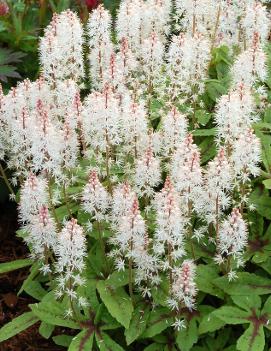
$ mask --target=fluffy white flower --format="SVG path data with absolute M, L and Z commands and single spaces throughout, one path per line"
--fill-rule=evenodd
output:
M 89 57 L 90 67 L 90 71 L 92 83 L 95 88 L 102 88 L 104 83 L 104 72 L 109 66 L 110 62 L 110 58 L 113 52 L 113 46 L 111 40 L 111 35 L 110 31 L 111 27 L 111 16 L 108 10 L 104 9 L 104 8 L 101 4 L 97 9 L 93 10 L 89 18 L 87 26 L 88 30 L 90 51 Z
M 110 205 L 110 197 L 106 190 L 101 183 L 98 178 L 96 171 L 92 171 L 89 176 L 88 184 L 84 187 L 82 197 L 82 201 L 85 212 L 90 213 L 96 220 L 100 221 L 104 219 L 107 211 Z
M 158 158 L 154 156 L 153 150 L 150 145 L 143 156 L 137 160 L 135 168 L 135 172 L 134 181 L 136 188 L 137 192 L 142 196 L 147 195 L 145 196 L 151 197 L 154 192 L 154 188 L 160 183 L 161 179 L 160 162 Z
M 239 136 L 233 144 L 233 149 L 230 158 L 233 166 L 233 170 L 239 180 L 240 179 L 243 184 L 249 180 L 250 175 L 254 176 L 258 176 L 260 172 L 259 164 L 261 159 L 261 148 L 260 141 L 254 133 L 252 129 L 248 129 L 243 133 L 239 135 Z
M 121 119 L 121 113 L 118 100 L 112 91 L 109 87 L 105 87 L 103 92 L 93 92 L 85 99 L 82 114 L 82 119 L 84 138 L 87 144 L 92 146 L 94 149 L 98 149 L 104 152 L 109 145 L 118 145 L 121 141 L 120 127 Z
M 38 177 L 33 174 L 30 174 L 24 183 L 21 189 L 20 196 L 19 213 L 20 219 L 23 223 L 27 222 L 31 222 L 32 216 L 37 216 L 41 207 L 47 205 L 49 200 L 48 189 L 48 183 L 44 178 L 40 176 Z
M 86 240 L 83 231 L 82 227 L 78 225 L 76 219 L 72 219 L 67 222 L 62 230 L 58 235 L 57 243 L 55 246 L 55 252 L 57 259 L 55 266 L 56 272 L 60 273 L 59 274 L 59 283 L 58 287 L 60 292 L 69 294 L 72 298 L 76 298 L 75 291 L 76 284 L 78 283 L 77 275 L 81 273 L 85 267 L 84 260 L 86 253 Z
M 83 52 L 83 30 L 82 25 L 78 17 L 74 12 L 68 10 L 58 14 L 54 14 L 53 19 L 50 24 L 46 27 L 44 37 L 41 38 L 40 45 L 40 57 L 43 74 L 46 80 L 53 82 L 60 79 L 61 80 L 71 78 L 78 81 L 84 77 Z
M 197 289 L 195 281 L 195 277 L 196 265 L 190 260 L 186 260 L 182 263 L 181 267 L 177 268 L 173 272 L 173 282 L 171 290 L 172 298 L 175 299 L 179 307 L 183 304 L 190 310 L 195 307 L 195 298 L 197 293 Z
M 178 111 L 176 107 L 173 107 L 168 114 L 163 117 L 161 121 L 162 125 L 161 130 L 162 135 L 163 155 L 168 156 L 172 154 L 176 150 L 178 146 L 184 139 L 187 133 L 188 124 L 185 116 Z
M 176 260 L 183 256 L 185 252 L 183 240 L 184 236 L 184 230 L 187 223 L 187 220 L 181 210 L 180 205 L 180 198 L 173 186 L 169 178 L 167 178 L 163 189 L 154 197 L 153 205 L 156 211 L 156 227 L 154 237 L 154 251 L 158 255 L 163 257 L 167 251 L 171 261 L 169 264 L 170 266 Z
M 248 234 L 246 222 L 243 219 L 238 209 L 234 208 L 232 212 L 228 217 L 228 218 L 224 220 L 220 226 L 218 241 L 218 247 L 217 245 L 218 252 L 222 255 L 226 254 L 227 256 L 231 255 L 236 256 L 240 255 L 243 251 L 247 243 L 247 238 Z
M 200 164 L 200 153 L 197 145 L 193 143 L 193 139 L 192 134 L 188 134 L 184 140 L 180 143 L 177 149 L 173 155 L 170 169 L 172 180 L 176 188 L 185 198 L 185 202 L 192 201 L 193 203 L 194 196 L 197 189 L 202 183 L 202 172 Z

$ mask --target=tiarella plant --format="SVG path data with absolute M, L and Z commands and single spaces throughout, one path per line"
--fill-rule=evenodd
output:
M 271 293 L 270 238 L 271 200 L 267 191 L 271 188 L 271 157 L 270 60 L 268 43 L 269 13 L 260 1 L 168 0 L 122 0 L 116 19 L 101 5 L 91 12 L 85 29 L 77 15 L 69 10 L 55 15 L 40 41 L 40 77 L 35 81 L 24 80 L 6 94 L 0 93 L 0 155 L 14 175 L 9 182 L 2 168 L 2 174 L 18 207 L 21 228 L 18 232 L 30 249 L 30 259 L 0 265 L 0 273 L 32 264 L 30 273 L 20 290 L 34 297 L 38 302 L 29 306 L 31 310 L 0 329 L 0 342 L 41 320 L 39 331 L 46 339 L 52 335 L 55 342 L 73 351 L 101 350 L 188 351 L 222 350 L 266 351 L 265 340 L 270 340 L 271 299 L 265 296 Z M 56 326 L 64 327 L 65 335 L 53 335 Z M 227 324 L 240 325 L 231 329 Z

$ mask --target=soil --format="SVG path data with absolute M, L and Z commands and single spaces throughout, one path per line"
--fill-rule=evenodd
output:
M 25 294 L 16 296 L 24 280 L 29 275 L 29 268 L 24 268 L 5 274 L 0 275 L 0 327 L 11 321 L 14 318 L 29 310 L 28 305 L 37 301 Z M 15 204 L 8 202 L 0 204 L 0 263 L 6 262 L 18 259 L 26 258 L 28 254 L 28 249 L 21 239 L 16 237 L 15 232 L 17 229 L 17 216 Z M 46 340 L 39 334 L 38 330 L 40 322 L 36 324 L 26 330 L 4 342 L 0 344 L 0 351 L 41 351 L 45 350 L 56 351 L 62 351 L 67 349 L 54 344 L 53 339 Z M 60 327 L 55 334 L 61 334 L 64 332 Z

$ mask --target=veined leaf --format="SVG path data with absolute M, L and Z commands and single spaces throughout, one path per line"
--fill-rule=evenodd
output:
M 251 323 L 249 327 L 239 339 L 238 338 L 237 345 L 237 349 L 241 351 L 263 351 L 265 346 L 265 339 L 263 327 L 262 325 L 256 326 L 255 326 Z
M 148 322 L 147 327 L 145 331 L 141 336 L 144 338 L 152 337 L 160 333 L 172 325 L 174 321 L 172 314 L 167 308 L 156 308 L 155 310 L 151 311 Z
M 54 302 L 43 302 L 39 303 L 30 305 L 30 307 L 34 315 L 35 315 L 41 320 L 49 324 L 53 322 L 55 326 L 56 325 L 75 329 L 80 329 L 79 325 L 74 321 L 67 319 L 64 318 L 65 309 L 64 308 L 60 303 Z
M 12 271 L 22 268 L 32 265 L 33 261 L 30 259 L 21 259 L 13 261 L 0 264 L 0 274 L 6 273 Z
M 266 278 L 261 277 L 256 274 L 245 272 L 238 273 L 238 277 L 235 281 L 229 282 L 227 277 L 221 277 L 214 280 L 213 283 L 228 294 L 231 295 L 246 295 L 250 294 L 254 295 L 255 294 L 259 295 L 270 294 L 271 292 L 271 280 Z
M 198 330 L 197 323 L 195 318 L 192 318 L 187 324 L 186 328 L 181 329 L 177 334 L 176 342 L 181 351 L 190 351 L 193 345 L 197 342 L 198 338 Z
M 150 313 L 150 309 L 147 307 L 143 305 L 139 305 L 134 311 L 132 317 L 129 328 L 125 330 L 125 334 L 127 345 L 129 345 L 134 341 L 143 333 L 146 328 L 148 320 Z
M 111 315 L 120 323 L 127 329 L 129 326 L 132 315 L 133 310 L 133 306 L 130 298 L 122 287 L 116 289 L 105 282 L 107 281 L 98 281 L 97 288 L 101 298 Z
M 100 351 L 125 351 L 122 347 L 113 340 L 108 334 L 102 332 L 100 333 L 95 333 L 95 338 Z
M 55 326 L 44 322 L 41 322 L 39 329 L 39 332 L 41 336 L 47 339 L 51 336 L 53 331 L 54 331 Z
M 213 315 L 228 324 L 238 324 L 249 323 L 248 319 L 247 318 L 249 317 L 249 313 L 242 310 L 238 308 L 230 306 L 223 306 L 213 312 Z
M 261 299 L 259 296 L 255 295 L 248 295 L 242 296 L 242 295 L 240 296 L 231 296 L 232 299 L 235 304 L 243 309 L 247 311 L 251 311 L 251 309 L 260 309 L 261 305 Z
M 40 320 L 39 319 L 33 312 L 26 312 L 5 325 L 0 329 L 0 342 L 2 342 L 16 335 L 22 331 L 28 328 Z
M 52 338 L 56 345 L 62 346 L 65 347 L 69 347 L 69 346 L 71 342 L 73 337 L 69 335 L 61 334 L 63 335 L 59 335 L 55 336 Z
M 71 343 L 69 346 L 68 351 L 90 351 L 92 350 L 94 335 L 94 330 L 90 329 L 87 329 L 82 331 L 73 338 Z

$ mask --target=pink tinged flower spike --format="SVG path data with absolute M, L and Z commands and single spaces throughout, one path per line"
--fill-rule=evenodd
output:
M 41 100 L 38 100 L 35 113 L 33 126 L 30 131 L 31 145 L 31 151 L 33 159 L 33 166 L 35 171 L 43 170 L 57 177 L 61 177 L 62 173 L 61 165 L 62 163 L 63 141 L 63 132 L 58 130 L 59 126 L 58 124 L 49 118 L 50 117 L 48 108 L 43 104 Z
M 37 216 L 41 207 L 47 205 L 49 200 L 48 189 L 48 183 L 44 178 L 40 176 L 38 177 L 33 174 L 30 174 L 25 181 L 21 189 L 20 197 L 19 212 L 20 221 L 23 223 L 31 222 L 33 216 Z
M 145 150 L 148 143 L 148 123 L 147 114 L 144 106 L 142 102 L 137 103 L 129 101 L 124 104 L 123 108 L 122 121 L 121 126 L 123 135 L 124 143 L 124 148 L 125 152 L 129 153 L 133 153 L 135 158 L 136 158 Z
M 104 84 L 104 76 L 105 70 L 109 67 L 110 63 L 110 58 L 113 52 L 113 45 L 111 41 L 111 16 L 108 10 L 104 9 L 104 8 L 101 4 L 97 9 L 93 10 L 91 14 L 87 25 L 89 38 L 89 42 L 90 52 L 89 57 L 90 67 L 90 71 L 92 82 L 95 88 L 102 88 Z
M 153 32 L 157 33 L 161 41 L 165 41 L 165 36 L 169 34 L 170 30 L 170 18 L 172 7 L 172 0 L 148 0 L 145 4 L 143 13 L 143 17 L 142 26 L 144 29 L 144 33 L 147 37 Z
M 104 70 L 104 79 L 103 81 L 105 85 L 109 85 L 111 86 L 113 91 L 116 92 L 123 93 L 127 89 L 125 85 L 126 83 L 125 71 L 123 69 L 122 62 L 119 55 L 112 52 L 110 56 L 109 62 L 109 66 Z
M 185 228 L 187 224 L 187 220 L 180 208 L 181 199 L 174 188 L 169 177 L 168 177 L 165 182 L 164 188 L 156 195 L 153 201 L 153 205 L 156 211 L 156 228 L 154 236 L 154 246 L 153 244 L 154 252 L 158 255 L 163 257 L 167 251 L 169 261 L 165 263 L 164 270 L 172 269 L 174 262 L 185 254 L 183 241 Z
M 141 157 L 136 161 L 135 170 L 134 181 L 137 193 L 142 197 L 143 196 L 152 197 L 154 193 L 154 188 L 159 185 L 161 181 L 161 177 L 160 162 L 158 158 L 154 156 L 153 147 L 149 146 L 142 157 Z
M 126 183 L 120 184 L 114 188 L 113 192 L 112 201 L 112 221 L 114 221 L 119 222 L 124 215 L 128 212 L 131 206 L 132 200 L 136 198 L 136 194 L 132 189 L 128 182 L 124 182 Z
M 267 58 L 263 48 L 260 44 L 259 40 L 259 36 L 256 32 L 253 39 L 252 45 L 246 50 L 239 55 L 233 65 L 231 71 L 233 79 L 234 84 L 242 83 L 248 86 L 253 86 L 255 83 L 265 81 L 268 75 L 267 68 Z
M 210 44 L 209 40 L 199 33 L 195 33 L 194 37 L 188 34 L 181 33 L 179 36 L 174 37 L 169 48 L 168 57 L 167 77 L 170 79 L 170 85 L 166 90 L 171 102 L 178 100 L 181 102 L 191 99 L 196 102 L 199 96 L 204 92 L 205 86 L 204 81 L 207 77 L 207 70 L 209 62 Z
M 223 147 L 214 159 L 208 163 L 207 169 L 204 175 L 204 185 L 202 190 L 197 202 L 193 203 L 195 208 L 198 213 L 203 214 L 208 224 L 209 223 L 213 223 L 215 226 L 217 234 L 219 230 L 219 223 L 222 212 L 225 209 L 229 206 L 230 198 L 230 192 L 233 186 L 233 174 L 231 165 L 225 154 Z
M 156 79 L 160 73 L 161 67 L 163 60 L 164 51 L 164 47 L 162 43 L 159 39 L 156 33 L 152 32 L 151 35 L 142 42 L 141 51 L 141 56 L 140 58 L 142 62 L 142 68 L 149 84 L 153 84 L 152 81 Z
M 185 139 L 181 142 L 172 157 L 171 166 L 171 177 L 174 184 L 177 190 L 185 199 L 188 204 L 189 201 L 196 202 L 197 193 L 197 189 L 202 186 L 203 179 L 202 174 L 202 170 L 200 164 L 200 152 L 197 145 L 193 143 L 193 138 L 192 134 L 188 134 Z
M 119 9 L 117 16 L 116 25 L 117 37 L 120 43 L 123 38 L 127 38 L 130 43 L 132 49 L 136 52 L 139 48 L 142 41 L 142 24 L 143 8 L 144 4 L 142 0 L 125 0 L 121 1 Z
M 168 114 L 162 117 L 162 126 L 161 131 L 162 133 L 163 155 L 167 157 L 171 155 L 177 148 L 179 144 L 183 141 L 187 133 L 188 124 L 185 116 L 178 111 L 176 107 L 173 107 Z
M 238 18 L 240 17 L 240 13 L 239 8 L 237 3 L 231 0 L 220 1 L 221 10 L 220 13 L 220 18 L 217 33 L 217 44 L 222 45 L 224 44 L 230 47 L 233 45 L 239 45 L 239 39 L 240 26 Z
M 133 72 L 138 68 L 138 62 L 135 57 L 132 51 L 132 48 L 131 43 L 127 37 L 123 37 L 120 42 L 119 48 L 119 52 L 117 55 L 117 59 L 119 63 L 119 65 L 126 79 L 126 83 L 130 82 L 129 81 L 129 75 Z
M 177 12 L 181 18 L 181 24 L 183 30 L 193 34 L 197 31 L 201 32 L 206 34 L 210 28 L 214 28 L 216 18 L 215 14 L 217 13 L 217 2 L 213 0 L 177 0 L 176 3 Z
M 75 290 L 77 286 L 84 284 L 84 280 L 81 276 L 81 274 L 85 268 L 84 258 L 87 256 L 87 245 L 85 236 L 82 227 L 77 224 L 77 220 L 72 218 L 71 220 L 67 222 L 61 232 L 59 233 L 57 243 L 55 247 L 55 252 L 57 259 L 55 266 L 56 272 L 59 273 L 58 282 L 58 287 L 57 296 L 61 297 L 62 295 L 67 294 L 72 299 L 76 299 L 77 295 Z
M 43 38 L 41 38 L 40 45 L 40 59 L 45 79 L 52 83 L 58 80 L 73 79 L 76 81 L 80 81 L 84 76 L 83 51 L 83 28 L 78 16 L 73 12 L 68 10 L 58 14 L 54 14 L 52 21 L 45 30 L 45 34 Z
M 240 83 L 232 90 L 227 95 L 223 95 L 218 102 L 216 110 L 215 119 L 217 126 L 217 138 L 218 144 L 225 144 L 227 147 L 231 145 L 232 141 L 236 139 L 242 133 L 254 123 L 258 121 L 258 117 L 254 112 L 256 108 L 254 100 L 252 94 L 251 89 L 247 87 L 242 83 Z
M 234 258 L 238 258 L 243 252 L 247 244 L 248 234 L 247 225 L 242 216 L 238 208 L 234 208 L 228 218 L 224 220 L 221 224 L 219 233 L 217 249 L 219 254 L 222 258 L 225 255 L 229 256 L 233 256 Z
M 84 137 L 87 144 L 103 152 L 111 145 L 111 146 L 120 144 L 121 140 L 121 132 L 120 128 L 121 122 L 121 111 L 118 99 L 109 86 L 106 86 L 101 93 L 97 92 L 92 93 L 85 99 L 82 114 Z
M 74 97 L 73 106 L 73 110 L 75 114 L 77 122 L 78 132 L 78 139 L 80 147 L 84 155 L 86 152 L 86 142 L 84 136 L 83 125 L 83 121 L 82 116 L 83 106 L 81 101 L 80 94 L 81 93 L 77 92 Z
M 70 170 L 76 166 L 78 160 L 79 148 L 78 138 L 76 130 L 73 126 L 72 119 L 70 115 L 66 115 L 63 127 L 63 143 L 62 162 L 62 166 L 63 166 L 65 170 Z
M 53 219 L 49 213 L 48 206 L 42 205 L 39 209 L 38 213 L 32 215 L 29 223 L 25 225 L 24 229 L 26 230 L 28 234 L 25 238 L 25 240 L 32 250 L 30 255 L 35 259 L 42 259 L 45 266 L 42 270 L 44 273 L 48 273 L 45 271 L 48 270 L 48 264 L 44 261 L 47 255 L 47 250 L 55 250 L 56 245 L 57 241 L 57 232 L 55 223 Z
M 185 260 L 179 268 L 175 268 L 173 275 L 173 282 L 171 290 L 171 297 L 168 301 L 169 306 L 173 309 L 178 310 L 183 307 L 187 307 L 190 311 L 195 308 L 195 300 L 197 293 L 197 287 L 195 282 L 196 266 L 194 262 L 190 260 Z
M 256 33 L 259 38 L 260 43 L 264 45 L 267 40 L 270 30 L 270 18 L 268 17 L 267 8 L 262 3 L 258 1 L 254 1 L 245 7 L 245 11 L 244 15 L 241 20 L 241 25 L 243 29 L 244 33 L 244 40 L 247 47 L 251 46 L 254 40 L 254 36 Z
M 109 195 L 104 187 L 99 180 L 98 176 L 96 171 L 92 171 L 89 176 L 88 184 L 84 187 L 82 197 L 82 201 L 83 209 L 88 213 L 92 215 L 95 220 L 100 221 L 106 219 L 106 214 L 110 206 L 111 199 Z
M 230 158 L 235 176 L 237 180 L 244 184 L 245 183 L 250 181 L 250 176 L 257 177 L 260 173 L 260 169 L 259 164 L 261 160 L 261 146 L 259 138 L 255 135 L 253 130 L 249 128 L 250 129 L 245 130 L 243 134 L 240 134 L 238 138 L 233 142 L 233 149 Z
M 114 242 L 118 247 L 121 253 L 128 259 L 133 258 L 134 252 L 139 248 L 144 247 L 145 241 L 145 237 L 146 227 L 145 222 L 143 218 L 140 213 L 138 200 L 135 196 L 130 204 L 130 209 L 123 215 L 119 222 L 118 230 L 114 238 Z

